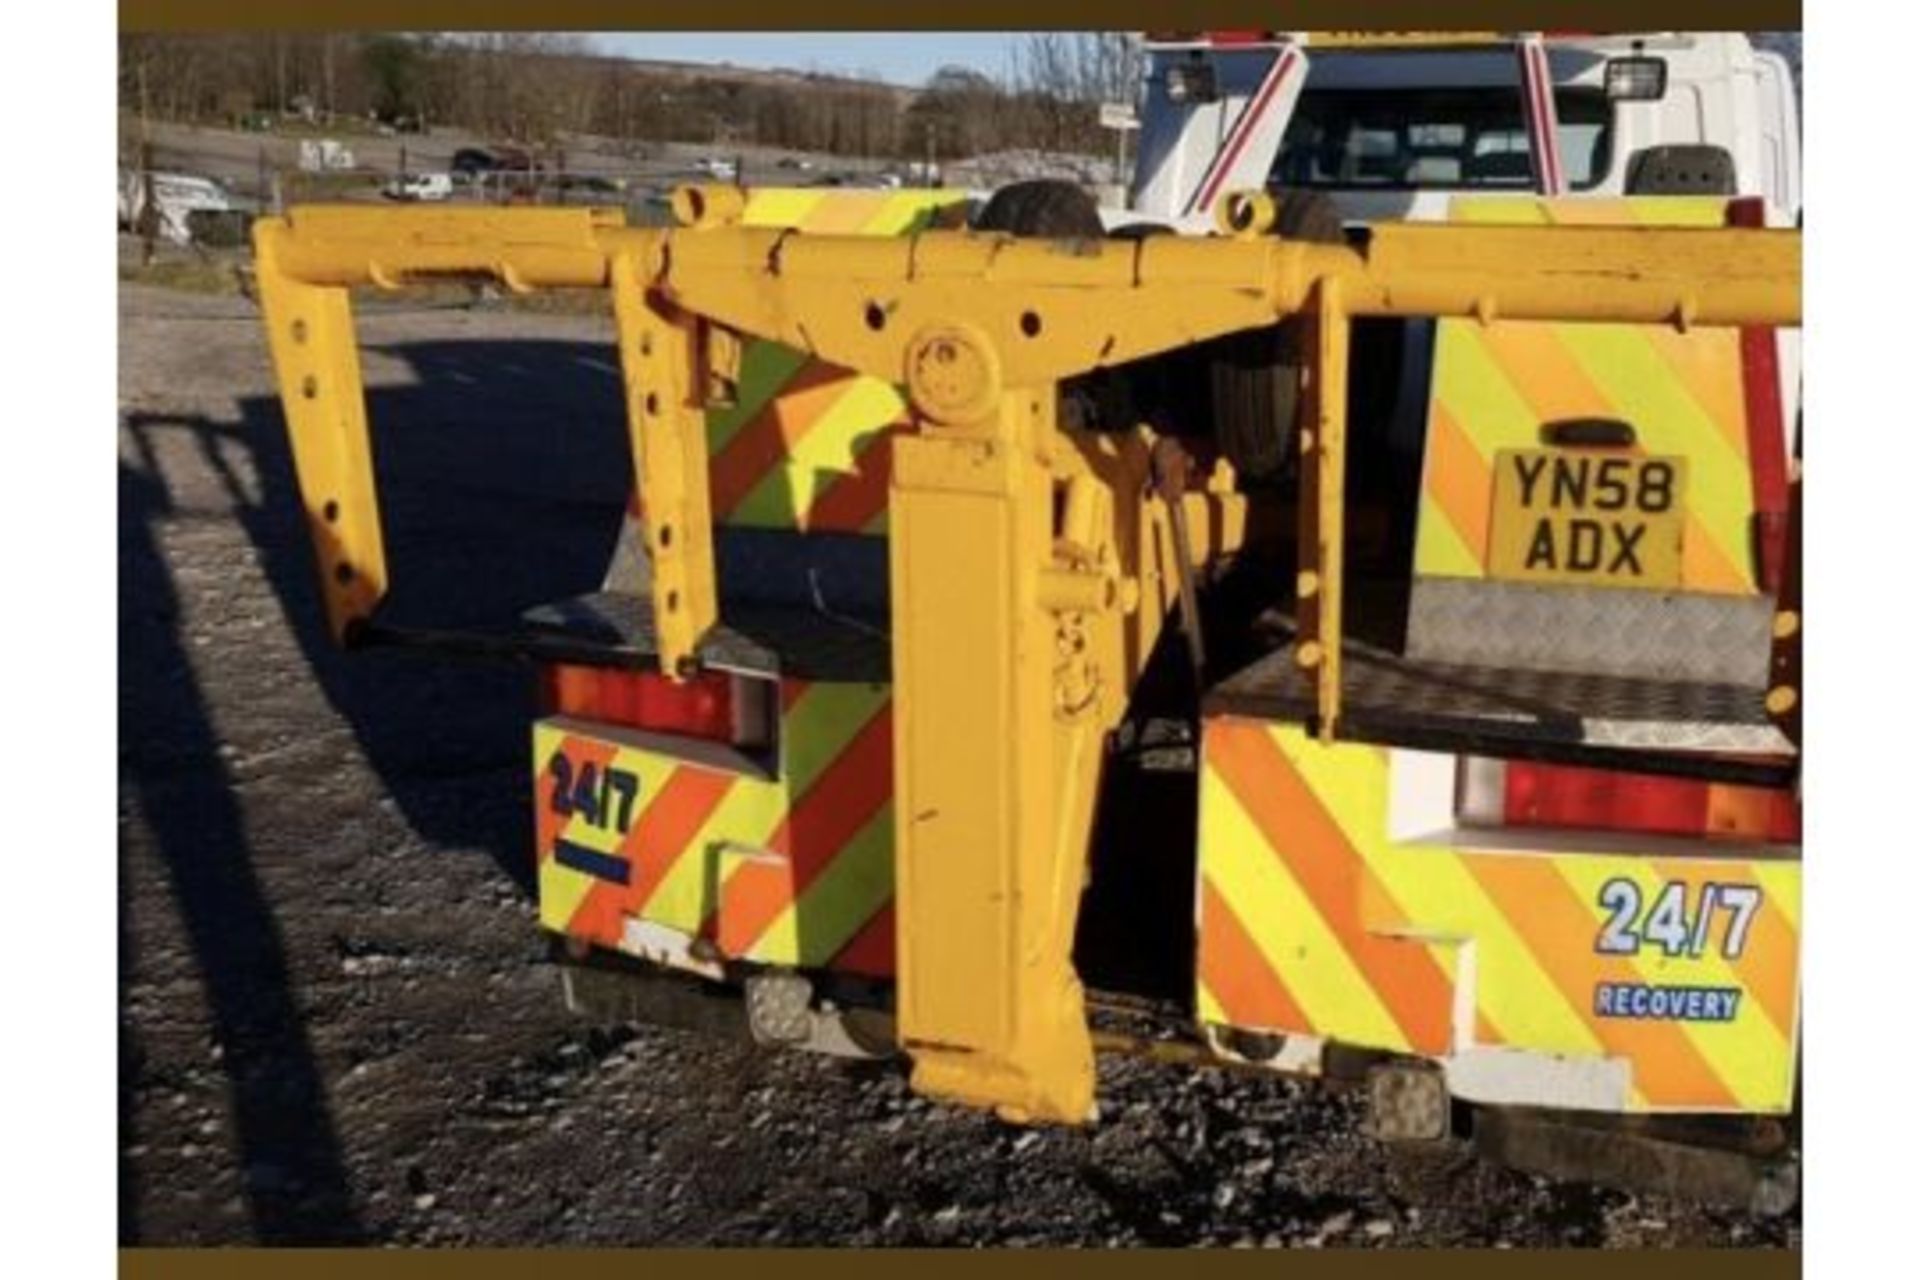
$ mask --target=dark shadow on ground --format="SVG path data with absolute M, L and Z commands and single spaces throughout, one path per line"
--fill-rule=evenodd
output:
M 482 849 L 531 897 L 533 855 L 525 789 L 531 677 L 513 664 L 451 663 L 399 653 L 342 654 L 327 637 L 279 402 L 255 397 L 238 404 L 239 421 L 135 412 L 121 418 L 142 462 L 120 468 L 121 804 L 150 829 L 202 979 L 230 1087 L 236 1139 L 255 1237 L 263 1243 L 351 1243 L 364 1238 L 275 912 L 261 881 L 202 682 L 219 677 L 182 636 L 179 591 L 158 531 L 172 507 L 155 445 L 165 433 L 187 432 L 216 475 L 298 644 L 305 665 L 284 678 L 315 681 L 412 829 L 433 847 Z M 469 626 L 510 620 L 530 604 L 598 587 L 617 533 L 630 475 L 614 353 L 597 342 L 418 342 L 388 352 L 407 361 L 418 384 L 373 389 L 368 396 L 394 592 L 389 620 Z M 121 1240 L 138 1241 L 137 1184 L 125 1154 L 142 1056 L 123 1004 L 121 1055 Z M 122 895 L 122 986 L 136 967 Z M 256 475 L 251 485 L 235 472 L 234 455 L 249 457 Z M 229 639 L 209 652 L 243 656 L 244 642 Z
M 134 952 L 126 894 L 122 891 L 116 913 L 117 936 L 118 1042 L 118 1195 L 117 1230 L 119 1243 L 124 1247 L 140 1241 L 140 1180 L 138 1167 L 130 1153 L 137 1140 L 137 1084 L 141 1077 L 142 1049 L 136 1022 L 129 1009 L 128 989 L 134 969 Z M 127 885 L 125 844 L 118 851 L 117 884 Z
M 439 341 L 366 348 L 405 359 L 418 384 L 370 389 L 368 398 L 392 591 L 380 619 L 393 625 L 480 627 L 511 622 L 533 604 L 598 588 L 617 535 L 630 477 L 618 372 L 611 349 L 596 343 L 552 341 Z M 357 747 L 415 832 L 434 845 L 485 849 L 524 892 L 532 893 L 532 849 L 525 774 L 533 689 L 530 669 L 511 663 L 463 661 L 400 651 L 342 652 L 328 637 L 279 401 L 252 397 L 239 403 L 240 425 L 169 415 L 129 414 L 132 433 L 187 430 L 199 436 L 210 461 L 237 447 L 251 454 L 260 499 L 232 485 L 237 514 L 301 648 L 308 674 L 351 729 Z
M 179 599 L 154 526 L 169 508 L 165 485 L 154 473 L 123 465 L 120 472 L 121 678 L 122 792 L 151 832 L 206 991 L 214 1039 L 229 1081 L 236 1140 L 255 1237 L 263 1243 L 353 1243 L 362 1238 L 319 1073 L 291 985 L 285 950 L 274 910 L 254 872 L 252 854 L 200 681 L 179 632 Z M 139 1078 L 139 1044 L 122 1022 L 121 1115 L 125 1126 Z M 123 1134 L 120 1235 L 128 1243 L 139 1239 Z M 132 964 L 122 896 L 122 982 Z

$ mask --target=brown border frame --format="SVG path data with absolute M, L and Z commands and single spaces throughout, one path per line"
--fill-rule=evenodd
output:
M 1258 0 L 972 0 L 960 5 L 915 7 L 865 0 L 722 0 L 696 5 L 634 2 L 630 0 L 288 0 L 264 7 L 255 0 L 119 0 L 119 25 L 128 30 L 376 30 L 889 30 L 1016 30 L 1043 27 L 1121 29 L 1224 29 L 1261 27 L 1276 21 L 1280 10 Z M 1284 20 L 1294 29 L 1431 29 L 1439 8 L 1453 27 L 1498 30 L 1792 30 L 1802 26 L 1801 0 L 1449 0 L 1295 0 L 1284 7 Z
M 1105 1280 L 1152 1276 L 1197 1265 L 1213 1275 L 1332 1277 L 1399 1275 L 1477 1280 L 1617 1280 L 1624 1265 L 1650 1280 L 1797 1280 L 1803 1268 L 1798 1250 L 1702 1249 L 1651 1251 L 1582 1249 L 1349 1251 L 1199 1251 L 997 1251 L 990 1262 L 961 1251 L 880 1250 L 646 1251 L 644 1258 L 613 1249 L 356 1250 L 131 1248 L 119 1250 L 119 1273 L 130 1280 L 168 1280 L 172 1277 L 280 1277 L 393 1276 L 521 1279 L 551 1266 L 628 1271 L 637 1266 L 801 1280 L 810 1275 L 850 1280 L 864 1274 L 893 1280 L 904 1266 L 927 1280 L 991 1265 L 998 1273 L 1055 1277 L 1069 1269 L 1096 1267 Z M 1166 25 L 1170 11 L 1191 28 L 1255 27 L 1275 20 L 1272 0 L 972 0 L 962 7 L 912 9 L 871 0 L 809 0 L 799 21 L 792 0 L 721 0 L 700 6 L 635 4 L 628 0 L 293 0 L 264 8 L 255 0 L 118 0 L 121 30 L 883 30 L 1021 30 L 1041 27 L 1139 29 Z M 1458 28 L 1509 30 L 1745 29 L 1796 30 L 1803 24 L 1800 0 L 1439 0 L 1293 0 L 1285 20 L 1303 29 L 1432 29 L 1438 6 Z
M 1097 1272 L 1103 1280 L 1141 1280 L 1196 1270 L 1218 1277 L 1357 1280 L 1393 1275 L 1450 1280 L 1618 1280 L 1624 1267 L 1651 1280 L 1797 1280 L 1803 1269 L 1798 1251 L 1730 1249 L 1639 1251 L 1562 1249 L 1365 1251 L 1361 1250 L 997 1250 L 990 1256 L 967 1250 L 672 1250 L 556 1249 L 389 1250 L 249 1249 L 130 1249 L 120 1252 L 124 1280 L 166 1280 L 187 1276 L 237 1280 L 325 1278 L 447 1277 L 451 1280 L 523 1280 L 556 1267 L 582 1274 L 634 1276 L 637 1268 L 659 1268 L 658 1274 L 734 1275 L 755 1280 L 895 1280 L 904 1273 L 929 1280 L 978 1275 L 985 1266 L 1012 1280 L 1025 1276 L 1053 1280 L 1075 1272 Z

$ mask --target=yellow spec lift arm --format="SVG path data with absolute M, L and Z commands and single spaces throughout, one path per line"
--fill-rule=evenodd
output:
M 1321 737 L 1338 729 L 1347 336 L 1352 317 L 1384 315 L 1794 326 L 1800 315 L 1797 231 L 1381 224 L 1340 246 L 1273 238 L 1274 206 L 1257 194 L 1225 201 L 1222 237 L 1055 242 L 946 231 L 883 239 L 742 227 L 737 188 L 678 192 L 678 228 L 631 229 L 609 211 L 306 207 L 256 225 L 261 297 L 332 630 L 342 639 L 371 617 L 388 585 L 348 291 L 487 276 L 512 289 L 607 287 L 613 296 L 662 669 L 684 676 L 717 612 L 703 412 L 736 370 L 742 336 L 765 338 L 905 387 L 912 426 L 896 448 L 889 499 L 895 740 L 898 1025 L 921 1091 L 997 1108 L 1012 1118 L 1083 1121 L 1093 1106 L 1092 1048 L 1070 952 L 1105 732 L 1118 720 L 1143 654 L 1120 638 L 1147 613 L 1138 520 L 1147 464 L 1139 436 L 1101 442 L 1055 421 L 1060 380 L 1306 312 L 1311 319 L 1310 416 L 1302 429 L 1299 663 L 1314 677 Z

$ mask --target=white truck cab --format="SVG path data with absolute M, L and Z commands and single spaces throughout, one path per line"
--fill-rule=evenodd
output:
M 1627 34 L 1223 32 L 1192 36 L 1148 36 L 1138 157 L 1126 208 L 1101 211 L 1106 225 L 1154 224 L 1192 235 L 1215 231 L 1215 206 L 1230 192 L 1252 190 L 1323 194 L 1343 222 L 1448 221 L 1459 199 L 1559 197 L 1564 202 L 1659 196 L 1747 197 L 1743 214 L 1772 227 L 1795 227 L 1802 211 L 1797 93 L 1790 64 L 1736 32 Z M 1800 335 L 1792 329 L 1775 335 L 1784 429 L 1792 431 L 1800 401 Z M 1423 403 L 1429 371 L 1424 358 L 1403 365 L 1409 403 Z M 1395 448 L 1419 449 L 1418 411 L 1398 414 Z
M 1710 194 L 1764 197 L 1768 225 L 1793 225 L 1801 205 L 1797 107 L 1791 69 L 1780 55 L 1760 51 L 1738 32 L 1530 37 L 1498 33 L 1261 33 L 1148 38 L 1141 139 L 1125 217 L 1194 232 L 1211 229 L 1214 205 L 1226 192 L 1258 188 L 1325 191 L 1347 220 L 1440 219 L 1454 195 L 1541 192 L 1570 195 Z M 1529 96 L 1541 81 L 1551 82 L 1551 111 L 1530 106 Z

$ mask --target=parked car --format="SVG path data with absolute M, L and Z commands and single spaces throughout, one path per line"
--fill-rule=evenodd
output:
M 382 194 L 391 199 L 405 201 L 444 201 L 450 199 L 453 193 L 453 184 L 451 174 L 444 172 L 404 174 L 389 180 L 382 188 Z
M 464 147 L 455 151 L 450 163 L 450 170 L 454 177 L 464 181 L 470 181 L 478 175 L 492 171 L 498 167 L 498 159 L 492 152 L 475 147 Z
M 542 168 L 526 150 L 517 147 L 503 146 L 494 148 L 462 147 L 454 152 L 449 165 L 450 171 L 465 181 L 471 181 L 484 175 L 498 172 L 515 173 L 535 172 Z

